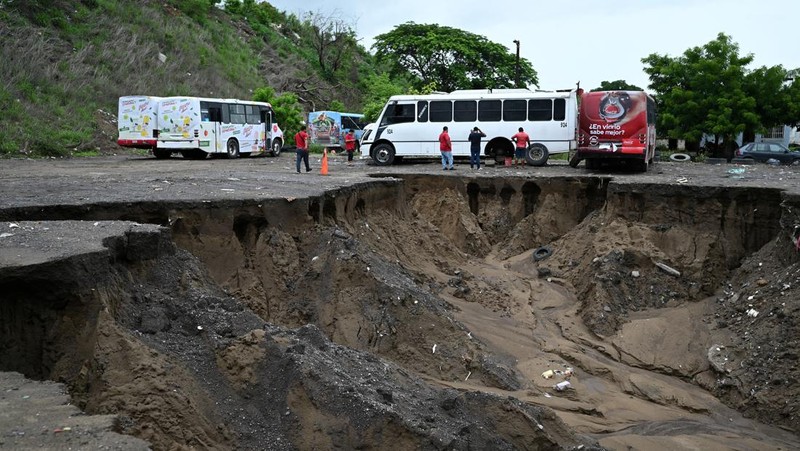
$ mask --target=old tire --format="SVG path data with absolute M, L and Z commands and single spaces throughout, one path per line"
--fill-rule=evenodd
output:
M 532 256 L 534 261 L 540 261 L 545 259 L 552 255 L 552 249 L 548 246 L 543 246 L 538 248 L 533 252 Z
M 372 153 L 372 157 L 375 163 L 380 166 L 386 166 L 390 165 L 394 162 L 395 156 L 395 150 L 391 145 L 387 144 L 380 144 L 375 147 Z
M 525 159 L 527 163 L 532 166 L 541 166 L 545 165 L 548 159 L 549 155 L 547 148 L 544 145 L 536 143 L 528 147 L 525 153 Z
M 687 154 L 683 153 L 675 153 L 670 155 L 670 160 L 676 162 L 682 162 L 691 161 L 691 157 Z

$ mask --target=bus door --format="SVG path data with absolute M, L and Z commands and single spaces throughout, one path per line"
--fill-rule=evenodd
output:
M 199 138 L 201 142 L 201 147 L 212 153 L 224 151 L 226 148 L 224 144 L 220 142 L 220 129 L 222 121 L 222 105 L 214 103 L 201 102 L 201 135 Z M 207 140 L 208 142 L 207 146 L 204 145 Z
M 273 120 L 272 115 L 272 111 L 265 108 L 261 110 L 261 117 L 262 127 L 260 135 L 259 147 L 263 146 L 263 151 L 268 151 L 271 149 L 272 141 L 272 126 Z

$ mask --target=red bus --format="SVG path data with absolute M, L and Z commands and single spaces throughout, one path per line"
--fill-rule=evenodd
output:
M 645 173 L 654 159 L 656 134 L 655 125 L 656 116 L 654 99 L 643 91 L 595 91 L 581 94 L 579 109 L 577 153 L 570 161 L 570 165 L 574 167 L 582 160 L 586 160 L 587 169 L 597 169 L 603 161 L 624 161 Z

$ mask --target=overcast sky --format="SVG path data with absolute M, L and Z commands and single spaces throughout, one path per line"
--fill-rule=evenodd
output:
M 499 0 L 448 2 L 428 0 L 347 0 L 332 1 L 310 0 L 267 0 L 277 8 L 301 17 L 309 11 L 350 18 L 363 45 L 369 49 L 375 36 L 392 30 L 396 25 L 411 21 L 421 24 L 437 24 L 465 30 L 509 47 L 509 51 L 515 52 L 514 39 L 520 40 L 520 55 L 530 61 L 539 75 L 539 89 L 563 89 L 573 87 L 578 82 L 586 89 L 597 88 L 602 81 L 623 80 L 646 89 L 649 82 L 640 60 L 652 53 L 677 57 L 692 47 L 705 45 L 722 32 L 730 36 L 739 46 L 739 55 L 753 54 L 755 58 L 749 69 L 780 64 L 787 69 L 800 68 L 800 0 L 552 0 L 547 2 Z

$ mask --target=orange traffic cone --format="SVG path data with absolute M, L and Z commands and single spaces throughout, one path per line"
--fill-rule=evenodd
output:
M 321 175 L 328 175 L 328 163 L 327 148 L 323 148 L 323 155 L 321 165 Z

